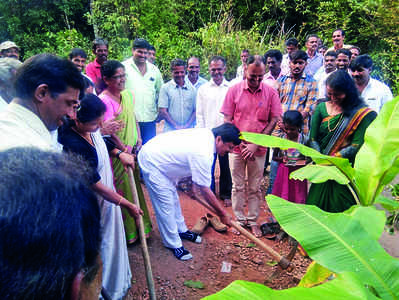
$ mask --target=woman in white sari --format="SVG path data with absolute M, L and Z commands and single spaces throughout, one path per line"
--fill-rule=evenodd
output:
M 111 145 L 106 145 L 99 129 L 101 125 L 106 107 L 96 95 L 87 94 L 81 101 L 81 106 L 77 113 L 76 119 L 70 124 L 65 124 L 59 131 L 59 141 L 64 147 L 64 151 L 76 153 L 87 160 L 92 169 L 89 179 L 93 189 L 97 193 L 101 210 L 102 222 L 102 231 L 101 254 L 103 265 L 103 286 L 113 299 L 122 299 L 130 287 L 131 278 L 131 274 L 122 217 L 120 205 L 128 210 L 130 215 L 136 218 L 142 211 L 126 199 L 117 193 L 113 184 L 113 178 L 112 169 L 110 163 L 109 153 L 113 156 L 118 157 L 125 166 L 134 166 L 134 161 L 132 156 L 126 153 L 120 152 Z

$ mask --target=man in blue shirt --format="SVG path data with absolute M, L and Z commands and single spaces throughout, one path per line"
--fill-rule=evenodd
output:
M 186 64 L 182 59 L 176 59 L 171 62 L 172 79 L 161 87 L 159 98 L 159 103 L 158 105 L 160 114 L 165 121 L 164 131 L 169 131 L 179 129 L 190 128 L 194 127 L 196 111 L 196 88 L 185 80 Z

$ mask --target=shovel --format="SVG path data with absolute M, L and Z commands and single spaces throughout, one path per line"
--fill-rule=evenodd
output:
M 155 286 L 153 278 L 149 254 L 145 235 L 143 218 L 140 214 L 138 222 L 139 221 L 138 227 L 139 231 L 139 236 L 141 241 L 142 255 L 143 255 L 146 274 L 147 283 L 149 292 L 150 300 L 156 300 Z M 140 207 L 138 196 L 136 188 L 133 171 L 131 167 L 128 167 L 129 184 L 131 189 L 134 203 L 139 209 Z
M 262 241 L 246 230 L 237 222 L 232 220 L 231 223 L 232 227 L 233 227 L 243 235 L 260 247 L 263 250 L 271 256 L 274 260 L 278 262 L 278 264 L 281 268 L 290 272 L 296 267 L 291 261 L 294 256 L 291 254 L 289 258 L 282 256 L 269 246 Z M 197 201 L 203 206 L 212 212 L 217 215 L 215 209 L 211 207 L 208 203 L 192 194 L 191 198 Z M 296 246 L 295 249 L 296 251 Z

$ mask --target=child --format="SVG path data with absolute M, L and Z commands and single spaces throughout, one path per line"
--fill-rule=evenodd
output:
M 296 148 L 286 150 L 276 149 L 273 154 L 273 159 L 279 163 L 277 173 L 273 187 L 272 194 L 292 202 L 304 204 L 307 197 L 307 181 L 294 180 L 289 178 L 290 173 L 300 168 L 306 164 L 306 159 Z M 305 144 L 305 139 L 301 129 L 304 123 L 303 118 L 301 113 L 295 110 L 289 110 L 283 114 L 283 128 L 282 126 L 283 133 L 281 137 L 298 143 Z

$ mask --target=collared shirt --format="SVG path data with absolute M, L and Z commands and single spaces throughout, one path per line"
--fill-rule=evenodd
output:
M 4 110 L 0 112 L 0 151 L 15 147 L 35 147 L 47 151 L 55 149 L 52 136 L 40 118 L 30 110 L 18 104 L 11 102 Z
M 157 174 L 151 171 L 155 169 L 165 176 L 172 182 L 176 182 L 180 179 L 185 177 L 192 176 L 192 181 L 201 186 L 210 187 L 212 175 L 212 166 L 216 150 L 215 143 L 215 137 L 210 129 L 202 128 L 195 128 L 193 129 L 186 129 L 167 132 L 156 136 L 147 142 L 141 149 L 138 156 L 139 164 L 143 171 L 150 174 Z
M 188 75 L 185 76 L 185 81 L 191 84 L 196 90 L 197 92 L 199 88 L 199 87 L 208 82 L 207 80 L 200 76 L 199 75 L 198 79 L 195 84 L 192 84 L 188 77 Z
M 296 79 L 290 75 L 285 75 L 278 79 L 278 83 L 279 85 L 278 90 L 281 102 L 283 108 L 283 112 L 290 110 L 297 110 L 301 112 L 305 112 L 312 113 L 316 104 L 317 91 L 317 83 L 312 76 L 307 75 L 303 73 L 300 79 Z M 308 126 L 309 118 L 305 119 L 304 132 L 306 134 L 309 128 Z
M 379 113 L 383 105 L 388 101 L 392 100 L 393 96 L 388 86 L 381 82 L 375 79 L 370 77 L 369 81 L 367 85 L 363 91 L 362 90 L 361 96 L 369 107 Z
M 137 122 L 150 122 L 155 120 L 158 114 L 158 106 L 157 102 L 160 89 L 163 83 L 162 76 L 158 68 L 154 65 L 146 61 L 146 72 L 144 77 L 132 59 L 134 58 L 130 58 L 121 63 L 125 66 L 125 71 L 127 76 L 126 81 L 126 88 L 130 90 L 134 94 L 135 100 L 135 111 Z
M 326 98 L 326 81 L 330 74 L 331 74 L 335 71 L 328 73 L 326 73 L 323 67 L 323 71 L 319 73 L 318 74 L 317 79 L 315 78 L 317 81 L 317 89 L 318 87 L 317 99 L 321 99 Z
M 305 68 L 304 72 L 309 75 L 312 76 L 316 73 L 319 68 L 323 66 L 323 64 L 324 60 L 322 55 L 320 53 L 316 52 L 315 51 L 315 55 L 312 57 L 309 56 L 307 60 L 307 64 Z
M 271 71 L 270 71 L 264 75 L 263 82 L 269 86 L 277 90 L 278 86 L 277 84 L 277 80 L 282 76 L 282 71 L 281 71 L 276 80 L 274 77 L 271 73 Z
M 259 87 L 253 94 L 249 89 L 246 79 L 228 89 L 221 111 L 224 115 L 228 115 L 233 117 L 232 123 L 241 131 L 245 131 L 257 133 L 262 133 L 274 117 L 280 117 L 282 112 L 280 100 L 276 91 L 272 88 L 261 82 Z M 259 156 L 266 153 L 266 148 L 259 147 L 255 154 L 255 155 Z M 234 147 L 234 153 L 240 153 L 240 147 Z
M 346 49 L 350 50 L 349 49 L 353 47 L 354 46 L 350 45 L 343 44 L 343 47 L 342 48 Z M 326 53 L 330 51 L 335 51 L 339 50 L 334 48 L 336 47 L 333 46 L 329 48 L 328 48 L 326 52 Z
M 86 73 L 87 75 L 94 83 L 96 86 L 101 78 L 101 66 L 97 61 L 97 59 L 93 60 L 95 61 L 88 63 L 86 67 Z
M 207 128 L 211 129 L 218 126 L 222 125 L 224 122 L 224 116 L 219 112 L 222 106 L 227 92 L 230 86 L 228 81 L 223 77 L 223 82 L 218 86 L 212 79 L 208 82 L 203 85 L 199 88 L 197 93 L 196 114 L 196 127 L 203 128 Z
M 4 110 L 7 106 L 8 105 L 7 101 L 4 100 L 1 96 L 0 94 L 0 111 Z
M 288 75 L 290 73 L 290 69 L 289 65 L 290 61 L 288 53 L 287 53 L 283 55 L 281 66 L 281 71 L 282 75 Z
M 159 98 L 159 108 L 167 108 L 169 114 L 172 119 L 179 125 L 185 125 L 189 120 L 193 113 L 195 113 L 196 105 L 196 89 L 190 84 L 186 80 L 182 87 L 176 84 L 174 80 L 172 79 L 161 87 Z M 164 132 L 165 131 L 175 130 L 169 123 L 165 122 Z

